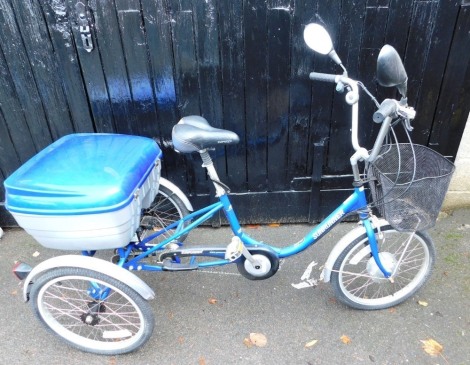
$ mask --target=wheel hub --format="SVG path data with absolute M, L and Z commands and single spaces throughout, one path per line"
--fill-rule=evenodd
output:
M 388 281 L 389 279 L 384 277 L 382 272 L 375 261 L 374 257 L 370 257 L 367 264 L 367 272 L 370 276 L 374 282 L 379 282 Z M 397 265 L 397 261 L 394 255 L 388 252 L 380 252 L 379 255 L 380 261 L 385 269 L 387 271 L 391 273 L 395 271 Z
M 106 309 L 103 303 L 99 303 L 95 301 L 87 303 L 89 310 L 90 311 L 82 313 L 80 317 L 83 322 L 84 323 L 88 325 L 93 326 L 94 326 L 100 323 L 99 313 L 103 313 L 107 310 Z

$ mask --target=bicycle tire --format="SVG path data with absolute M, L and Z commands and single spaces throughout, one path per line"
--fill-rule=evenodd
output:
M 393 281 L 386 279 L 376 265 L 368 247 L 368 239 L 366 233 L 351 242 L 335 261 L 331 277 L 331 281 L 335 294 L 339 301 L 353 308 L 367 310 L 374 310 L 383 309 L 398 305 L 412 296 L 421 288 L 431 275 L 435 259 L 435 250 L 433 242 L 426 232 L 415 232 L 408 245 L 405 244 L 412 233 L 397 231 L 390 226 L 383 226 L 380 231 L 384 234 L 384 241 L 377 238 L 381 260 L 384 265 L 388 270 L 393 271 L 398 266 Z M 404 248 L 407 248 L 406 253 L 402 252 Z
M 62 267 L 49 270 L 40 276 L 33 284 L 30 295 L 30 300 L 34 313 L 43 325 L 49 330 L 73 347 L 86 352 L 104 355 L 114 355 L 128 353 L 136 350 L 144 344 L 151 337 L 154 326 L 154 317 L 149 303 L 130 287 L 122 282 L 105 274 L 87 269 L 71 267 Z M 109 293 L 105 299 L 100 299 L 90 290 L 93 288 L 109 289 Z

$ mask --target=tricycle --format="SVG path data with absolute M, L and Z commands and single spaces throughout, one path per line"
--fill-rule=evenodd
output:
M 434 225 L 454 168 L 451 162 L 427 147 L 397 141 L 395 129 L 401 126 L 408 137 L 416 111 L 408 105 L 406 96 L 407 74 L 397 52 L 389 44 L 383 47 L 377 60 L 377 80 L 382 86 L 398 88 L 400 100 L 386 99 L 379 104 L 362 83 L 351 78 L 334 49 L 329 35 L 322 26 L 312 23 L 305 27 L 304 38 L 307 45 L 318 53 L 330 56 L 342 70 L 341 74 L 309 73 L 310 80 L 335 84 L 337 92 L 345 92 L 345 100 L 351 107 L 351 141 L 355 152 L 351 158 L 353 193 L 302 239 L 282 248 L 255 240 L 247 234 L 239 222 L 230 199 L 229 189 L 219 178 L 209 151 L 215 148 L 238 143 L 239 137 L 234 132 L 213 127 L 202 116 L 185 116 L 175 125 L 172 132 L 173 148 L 181 153 L 199 153 L 209 181 L 215 188 L 216 203 L 195 211 L 181 189 L 160 176 L 161 152 L 157 144 L 150 138 L 110 134 L 75 134 L 63 137 L 32 158 L 5 181 L 7 207 L 21 226 L 45 247 L 81 251 L 83 255 L 61 255 L 45 261 L 33 268 L 24 263 L 15 264 L 14 271 L 24 282 L 23 298 L 31 303 L 34 313 L 44 325 L 66 342 L 80 350 L 109 355 L 125 353 L 138 349 L 150 338 L 154 329 L 154 317 L 148 301 L 155 297 L 154 292 L 134 271 L 179 272 L 234 264 L 243 276 L 251 280 L 265 280 L 277 273 L 281 259 L 293 257 L 315 244 L 348 215 L 356 213 L 360 224 L 338 241 L 329 254 L 322 273 L 323 281 L 331 283 L 339 301 L 356 309 L 376 310 L 398 305 L 416 293 L 430 276 L 435 259 L 433 239 L 424 231 Z M 224 213 L 232 232 L 228 245 L 217 247 L 194 247 L 188 244 L 188 234 L 220 211 Z M 369 150 L 360 145 L 358 138 L 360 88 L 378 105 L 372 121 L 381 125 L 373 146 Z M 97 250 L 114 249 L 110 262 L 94 257 Z M 370 186 L 373 199 L 368 199 L 366 186 Z M 361 173 L 361 165 L 365 164 L 365 174 Z

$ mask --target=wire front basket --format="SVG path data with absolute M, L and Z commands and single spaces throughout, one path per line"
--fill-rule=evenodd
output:
M 367 175 L 370 181 L 370 186 L 373 200 L 381 215 L 398 231 L 421 231 L 434 226 L 455 168 L 454 164 L 438 153 L 424 146 L 412 144 L 392 144 L 383 146 L 377 159 L 367 167 Z

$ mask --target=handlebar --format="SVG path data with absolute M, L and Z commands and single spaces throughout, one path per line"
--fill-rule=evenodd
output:
M 310 80 L 337 83 L 341 83 L 347 86 L 349 91 L 346 95 L 346 102 L 352 106 L 352 115 L 351 138 L 353 148 L 356 151 L 350 159 L 353 170 L 354 177 L 356 181 L 360 181 L 360 176 L 357 163 L 362 160 L 370 162 L 374 161 L 377 157 L 382 146 L 386 136 L 389 132 L 391 124 L 393 118 L 400 116 L 406 119 L 413 119 L 416 113 L 413 108 L 403 105 L 397 101 L 392 99 L 388 99 L 384 100 L 377 111 L 373 114 L 373 121 L 377 123 L 382 123 L 381 127 L 373 147 L 371 153 L 359 145 L 358 136 L 358 103 L 359 97 L 358 82 L 347 77 L 346 74 L 340 75 L 312 72 L 309 75 Z
M 311 72 L 309 75 L 310 80 L 315 81 L 320 81 L 336 83 L 338 82 L 338 78 L 342 76 L 340 75 L 329 74 L 323 73 Z
M 390 116 L 392 118 L 396 116 L 397 110 L 397 103 L 395 100 L 389 99 L 385 99 L 382 103 L 379 108 L 373 115 L 373 121 L 376 123 L 382 123 L 386 117 Z

